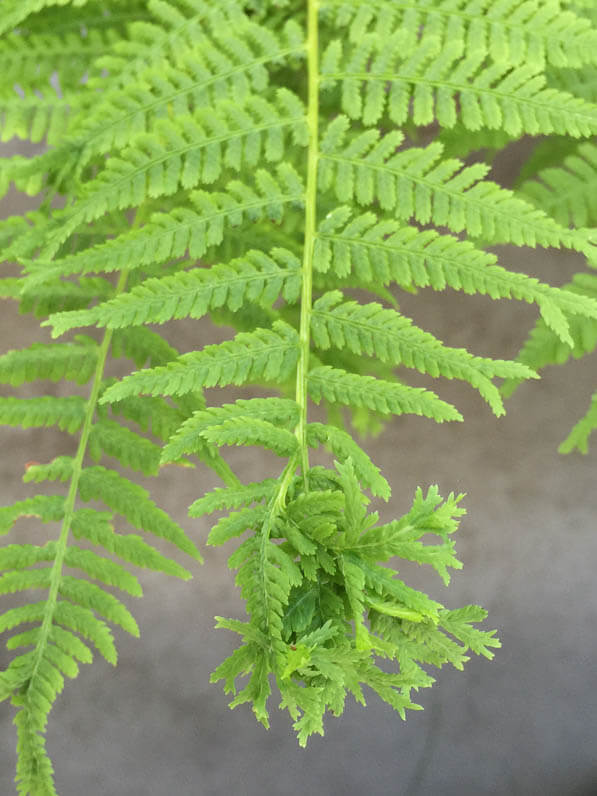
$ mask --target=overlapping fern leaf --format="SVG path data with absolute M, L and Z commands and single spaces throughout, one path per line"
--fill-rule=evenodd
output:
M 218 624 L 241 635 L 241 645 L 215 672 L 236 705 L 248 702 L 266 727 L 273 677 L 302 743 L 322 730 L 325 712 L 341 715 L 348 692 L 362 703 L 365 684 L 400 713 L 416 707 L 411 692 L 433 682 L 424 666 L 463 665 L 469 651 L 489 657 L 499 644 L 493 633 L 475 628 L 486 613 L 475 605 L 452 610 L 398 579 L 392 560 L 400 557 L 435 569 L 445 584 L 458 562 L 451 537 L 462 517 L 461 497 L 417 490 L 411 510 L 399 520 L 381 524 L 365 493 L 388 500 L 391 485 L 348 430 L 345 409 L 359 428 L 373 428 L 392 415 L 416 414 L 441 422 L 461 421 L 461 413 L 433 391 L 396 380 L 396 367 L 413 368 L 432 378 L 462 379 L 479 392 L 497 416 L 504 412 L 497 381 L 535 378 L 546 353 L 505 362 L 444 344 L 400 313 L 395 292 L 428 287 L 536 303 L 545 335 L 563 350 L 588 349 L 587 330 L 597 328 L 597 293 L 584 284 L 561 290 L 509 269 L 486 245 L 565 246 L 596 262 L 597 242 L 586 228 L 595 204 L 584 184 L 596 161 L 588 138 L 597 132 L 597 105 L 568 78 L 595 68 L 597 34 L 587 16 L 538 0 L 427 0 L 417 4 L 380 0 L 305 0 L 305 4 L 260 0 L 151 0 L 129 3 L 11 1 L 3 11 L 0 57 L 10 85 L 0 96 L 0 135 L 46 142 L 41 155 L 8 159 L 0 177 L 0 188 L 43 194 L 38 211 L 0 224 L 3 255 L 21 265 L 21 275 L 0 280 L 0 296 L 19 300 L 21 311 L 35 313 L 60 341 L 7 353 L 0 360 L 0 379 L 13 387 L 37 378 L 91 384 L 88 397 L 0 398 L 0 420 L 25 427 L 54 425 L 79 437 L 77 454 L 29 467 L 27 482 L 64 481 L 67 497 L 39 494 L 1 510 L 0 522 L 7 533 L 19 516 L 32 515 L 60 527 L 45 545 L 8 544 L 1 552 L 4 593 L 42 588 L 47 598 L 5 612 L 0 628 L 20 630 L 8 646 L 26 648 L 1 676 L 2 693 L 16 704 L 20 758 L 17 780 L 21 794 L 56 793 L 44 745 L 46 716 L 64 680 L 92 656 L 87 641 L 113 663 L 116 655 L 107 621 L 138 632 L 125 604 L 92 580 L 137 595 L 140 585 L 118 560 L 186 577 L 188 572 L 136 534 L 115 531 L 113 514 L 199 558 L 196 546 L 111 460 L 148 475 L 170 461 L 188 465 L 195 456 L 218 473 L 226 485 L 198 498 L 189 509 L 192 518 L 223 510 L 207 539 L 209 545 L 238 544 L 229 560 L 247 607 L 247 621 L 219 618 Z M 570 137 L 578 150 L 525 188 L 513 192 L 488 179 L 489 165 L 467 159 L 474 148 L 492 151 L 525 134 Z M 207 316 L 234 329 L 232 339 L 181 355 L 146 325 Z M 227 447 L 260 446 L 283 460 L 278 473 L 244 485 L 224 459 Z M 271 396 L 206 406 L 202 388 L 249 383 L 270 389 Z M 110 357 L 131 358 L 139 369 L 118 381 L 107 378 Z M 332 454 L 327 467 L 309 465 L 310 451 L 322 445 Z M 326 407 L 327 422 L 310 422 L 309 399 Z M 593 408 L 573 438 L 581 448 L 594 421 Z M 77 544 L 79 538 L 112 554 L 109 559 Z M 88 500 L 101 501 L 108 511 L 78 507 Z M 355 287 L 369 292 L 375 301 L 350 296 Z

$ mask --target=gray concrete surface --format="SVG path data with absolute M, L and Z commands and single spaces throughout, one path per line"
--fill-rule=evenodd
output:
M 471 388 L 443 380 L 435 385 L 441 396 L 458 403 L 466 423 L 440 426 L 418 418 L 396 418 L 379 438 L 366 445 L 394 487 L 391 505 L 380 507 L 385 519 L 406 511 L 416 486 L 438 483 L 442 492 L 465 491 L 468 513 L 457 536 L 458 551 L 466 566 L 447 590 L 431 574 L 408 569 L 408 582 L 424 588 L 451 607 L 474 601 L 490 610 L 489 627 L 497 627 L 504 646 L 493 661 L 473 659 L 463 672 L 444 669 L 437 673 L 437 685 L 419 694 L 424 711 L 411 713 L 404 723 L 372 694 L 366 710 L 350 703 L 343 718 L 327 720 L 325 738 L 314 737 L 305 751 L 297 746 L 287 715 L 277 715 L 275 698 L 270 732 L 256 724 L 247 706 L 230 711 L 220 685 L 209 685 L 209 673 L 236 644 L 230 633 L 213 630 L 213 615 L 240 615 L 241 607 L 225 562 L 228 551 L 206 549 L 206 564 L 189 584 L 154 576 L 143 576 L 146 596 L 132 607 L 141 627 L 141 640 L 118 635 L 120 661 L 116 670 L 98 660 L 67 686 L 51 715 L 48 747 L 54 761 L 59 796 L 211 796 L 277 794 L 441 796 L 500 794 L 511 796 L 586 796 L 597 793 L 596 578 L 597 442 L 588 456 L 559 457 L 556 447 L 585 408 L 596 382 L 595 357 L 547 372 L 541 382 L 524 386 L 509 403 L 507 417 L 496 420 Z M 424 292 L 418 297 L 404 296 L 402 310 L 451 345 L 465 345 L 476 353 L 513 357 L 534 317 L 533 309 L 515 303 Z M 70 449 L 71 441 L 60 433 L 1 429 L 0 505 L 34 492 L 20 481 L 27 460 L 43 460 Z M 150 487 L 157 502 L 174 515 L 200 544 L 206 538 L 208 524 L 186 518 L 188 503 L 216 483 L 208 472 L 166 469 Z M 517 252 L 503 262 L 558 284 L 564 282 L 578 265 L 572 258 L 548 252 Z M 1 351 L 45 337 L 6 303 L 0 306 Z M 13 794 L 14 740 L 10 707 L 0 704 L 0 794 Z M 250 449 L 230 452 L 230 461 L 242 476 L 253 479 L 265 474 L 270 464 Z M 209 339 L 205 324 L 177 324 L 171 338 L 182 350 Z M 43 538 L 48 529 L 21 522 L 12 538 Z M 226 400 L 240 395 L 226 390 Z

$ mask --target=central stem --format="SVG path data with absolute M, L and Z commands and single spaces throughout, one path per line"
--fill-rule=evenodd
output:
M 308 400 L 307 385 L 309 362 L 312 290 L 313 254 L 316 230 L 317 208 L 317 173 L 319 154 L 318 144 L 319 106 L 318 0 L 307 0 L 308 29 L 307 34 L 308 101 L 307 116 L 309 135 L 305 208 L 304 251 L 302 269 L 302 282 L 299 339 L 299 359 L 297 369 L 296 392 L 296 401 L 299 407 L 299 421 L 295 432 L 300 446 L 302 473 L 306 489 L 308 488 L 307 477 L 309 466 L 307 440 L 307 406 Z

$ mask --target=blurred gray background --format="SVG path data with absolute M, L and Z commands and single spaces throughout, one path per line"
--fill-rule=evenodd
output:
M 595 357 L 545 371 L 542 381 L 523 386 L 508 403 L 506 417 L 497 420 L 471 387 L 443 380 L 433 386 L 443 398 L 454 401 L 465 416 L 465 423 L 439 426 L 421 418 L 395 418 L 380 437 L 364 444 L 393 486 L 393 499 L 379 507 L 384 520 L 407 511 L 416 485 L 438 484 L 442 493 L 465 491 L 467 514 L 455 539 L 464 566 L 447 590 L 432 572 L 403 568 L 406 580 L 453 608 L 473 601 L 489 609 L 488 627 L 498 629 L 503 645 L 492 662 L 475 658 L 460 672 L 445 668 L 436 673 L 437 685 L 418 694 L 425 711 L 409 713 L 406 723 L 371 693 L 366 708 L 349 703 L 343 718 L 328 718 L 325 738 L 312 737 L 306 750 L 298 748 L 287 714 L 278 714 L 274 695 L 270 732 L 258 725 L 247 705 L 230 712 L 220 684 L 209 685 L 209 674 L 237 643 L 230 633 L 213 630 L 213 615 L 242 616 L 242 608 L 225 561 L 231 549 L 204 549 L 206 563 L 187 584 L 154 575 L 141 575 L 146 595 L 132 607 L 141 629 L 140 641 L 117 632 L 120 660 L 115 670 L 99 658 L 66 687 L 50 717 L 48 748 L 53 759 L 59 796 L 200 796 L 276 794 L 374 794 L 434 795 L 531 794 L 588 796 L 597 793 L 597 640 L 594 627 L 597 616 L 597 439 L 589 456 L 559 456 L 556 448 L 585 409 L 596 384 Z M 514 358 L 537 312 L 521 303 L 425 291 L 401 299 L 401 310 L 450 345 L 465 346 L 477 354 Z M 73 450 L 73 441 L 61 432 L 2 429 L 0 505 L 34 494 L 35 487 L 20 482 L 27 461 L 43 461 Z M 208 522 L 186 518 L 188 504 L 217 483 L 211 472 L 166 467 L 159 478 L 145 481 L 157 503 L 173 515 L 202 547 L 209 529 Z M 574 257 L 553 252 L 504 250 L 501 263 L 559 285 L 580 266 Z M 29 316 L 19 316 L 11 302 L 0 303 L 0 351 L 50 338 Z M 15 740 L 11 706 L 0 704 L 0 794 L 14 794 Z M 171 325 L 167 336 L 182 351 L 228 336 L 227 331 L 196 322 Z M 254 480 L 276 471 L 255 449 L 231 450 L 229 460 L 241 478 Z M 20 521 L 7 541 L 43 539 L 56 528 Z M 62 394 L 66 386 L 43 382 L 17 394 Z M 12 194 L 0 206 L 0 216 L 20 212 L 27 202 Z M 211 396 L 214 402 L 240 397 L 238 390 Z M 431 384 L 418 376 L 411 383 Z M 0 665 L 9 659 L 0 649 Z

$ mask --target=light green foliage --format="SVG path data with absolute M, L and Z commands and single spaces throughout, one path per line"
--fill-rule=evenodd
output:
M 136 621 L 123 600 L 143 593 L 130 565 L 189 580 L 201 556 L 197 543 L 129 477 L 129 469 L 153 477 L 170 464 L 211 467 L 223 483 L 190 505 L 192 519 L 222 511 L 207 535 L 208 546 L 227 545 L 248 616 L 216 621 L 240 637 L 240 645 L 212 674 L 232 697 L 231 707 L 248 703 L 267 728 L 269 697 L 276 685 L 302 744 L 324 729 L 324 715 L 342 715 L 347 695 L 364 704 L 365 685 L 404 717 L 416 691 L 433 683 L 429 667 L 463 667 L 470 652 L 492 658 L 496 633 L 476 627 L 487 615 L 476 605 L 452 610 L 397 577 L 401 558 L 433 570 L 445 585 L 460 565 L 452 538 L 464 514 L 460 496 L 417 489 L 409 512 L 382 523 L 367 494 L 389 501 L 391 485 L 348 428 L 378 432 L 391 415 L 418 415 L 438 422 L 463 421 L 459 411 L 430 389 L 409 386 L 409 368 L 434 378 L 462 379 L 478 391 L 496 415 L 504 413 L 502 395 L 549 363 L 586 354 L 597 346 L 597 276 L 585 271 L 562 289 L 514 271 L 488 245 L 567 247 L 597 265 L 596 211 L 597 41 L 593 3 L 552 0 L 303 0 L 89 0 L 4 0 L 0 25 L 0 138 L 44 142 L 40 155 L 7 157 L 0 172 L 0 197 L 12 188 L 40 198 L 38 210 L 0 222 L 2 258 L 19 264 L 21 273 L 0 279 L 0 296 L 44 321 L 55 339 L 0 356 L 0 422 L 25 428 L 55 426 L 77 437 L 76 453 L 29 465 L 23 480 L 39 491 L 0 510 L 0 594 L 15 594 L 16 605 L 0 614 L 0 628 L 14 657 L 0 677 L 0 696 L 15 706 L 19 759 L 16 784 L 21 796 L 58 793 L 45 747 L 46 717 L 63 686 L 96 651 L 114 665 L 118 657 L 111 625 L 138 636 Z M 428 288 L 535 303 L 541 318 L 517 361 L 501 361 L 445 344 L 401 314 L 396 291 Z M 169 321 L 206 318 L 233 329 L 228 339 L 181 355 L 169 342 Z M 487 178 L 493 156 L 524 134 L 543 137 L 510 191 Z M 259 481 L 244 484 L 225 459 L 231 445 L 264 447 L 275 471 Z M 44 380 L 88 385 L 74 394 L 20 398 L 12 388 Z M 584 450 L 597 421 L 594 401 L 561 450 Z M 229 385 L 265 388 L 268 397 L 242 397 L 222 405 L 203 389 Z M 15 540 L 23 517 L 36 518 L 48 526 L 47 539 L 28 545 Z M 120 357 L 138 370 L 110 379 L 109 361 Z M 328 464 L 312 467 L 309 456 L 323 445 Z M 309 415 L 310 398 L 326 413 L 317 423 Z M 140 533 L 119 530 L 123 519 Z M 45 494 L 47 481 L 62 493 Z

